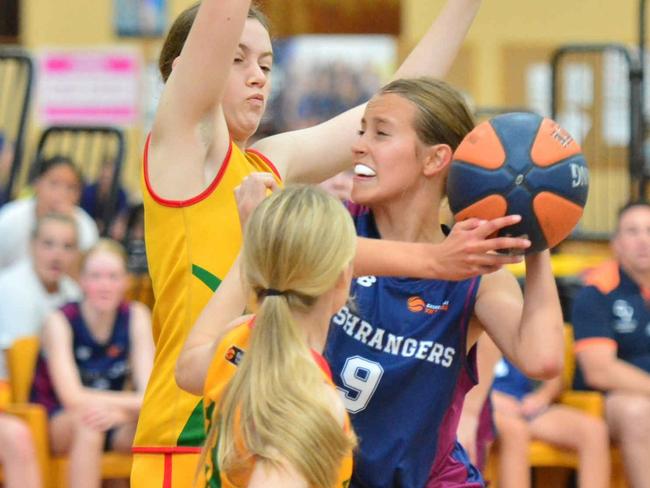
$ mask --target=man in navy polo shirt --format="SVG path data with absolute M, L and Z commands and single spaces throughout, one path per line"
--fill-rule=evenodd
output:
M 606 394 L 606 416 L 612 438 L 618 442 L 621 448 L 628 477 L 632 487 L 650 487 L 648 464 L 650 460 L 650 204 L 646 202 L 633 202 L 619 211 L 617 228 L 611 242 L 616 261 L 606 263 L 588 274 L 585 286 L 575 299 L 572 318 L 576 340 L 575 345 L 578 366 L 574 388 L 600 390 Z

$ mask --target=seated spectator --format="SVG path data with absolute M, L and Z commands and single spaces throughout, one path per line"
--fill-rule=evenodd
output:
M 102 239 L 87 254 L 82 264 L 80 282 L 84 295 L 83 301 L 70 303 L 48 316 L 44 326 L 41 355 L 38 361 L 32 392 L 32 400 L 42 404 L 48 410 L 51 448 L 55 454 L 67 454 L 70 458 L 69 481 L 72 488 L 91 488 L 100 486 L 100 468 L 103 449 L 130 452 L 143 395 L 153 363 L 153 346 L 149 310 L 140 303 L 123 301 L 127 285 L 126 256 L 121 246 L 114 241 Z M 127 391 L 127 384 L 130 374 L 133 385 L 136 391 Z
M 124 243 L 128 258 L 128 271 L 136 275 L 146 274 L 148 271 L 148 266 L 146 254 L 146 248 L 144 240 L 144 207 L 142 203 L 131 207 L 129 214 Z
M 110 202 L 110 194 L 115 168 L 115 162 L 111 159 L 107 159 L 102 164 L 98 178 L 96 182 L 85 186 L 81 196 L 80 205 L 95 221 L 100 234 L 105 234 L 107 225 L 109 226 L 107 235 L 116 240 L 122 241 L 125 236 L 129 210 L 127 195 L 124 189 L 118 184 L 117 193 L 115 202 Z M 108 205 L 114 205 L 113 221 L 107 223 L 105 218 Z
M 579 457 L 578 478 L 578 486 L 584 488 L 604 488 L 609 486 L 610 471 L 609 438 L 605 422 L 601 419 L 582 412 L 572 407 L 553 403 L 562 390 L 562 381 L 560 377 L 545 381 L 536 387 L 534 382 L 526 377 L 507 360 L 503 358 L 495 367 L 495 377 L 491 396 L 493 404 L 499 451 L 499 486 L 503 488 L 523 488 L 531 486 L 528 446 L 531 440 L 540 440 L 558 447 L 576 451 Z
M 4 472 L 4 488 L 41 488 L 41 478 L 37 459 L 32 437 L 27 425 L 18 418 L 0 411 L 0 464 Z
M 6 267 L 24 257 L 28 253 L 30 233 L 38 218 L 49 213 L 62 213 L 72 215 L 76 220 L 78 227 L 78 242 L 81 250 L 87 250 L 97 241 L 98 233 L 94 221 L 80 208 L 76 206 L 79 199 L 81 182 L 80 174 L 70 159 L 62 156 L 56 156 L 41 162 L 38 173 L 34 184 L 35 196 L 16 200 L 5 204 L 0 210 L 0 268 Z
M 43 320 L 48 314 L 64 304 L 80 298 L 81 292 L 76 283 L 66 275 L 78 260 L 77 239 L 77 225 L 70 215 L 48 214 L 38 219 L 37 224 L 33 232 L 28 256 L 0 272 L 0 351 L 7 349 L 16 340 L 25 336 L 40 335 Z M 7 379 L 8 375 L 4 359 L 4 354 L 0 354 L 0 388 Z
M 610 242 L 617 262 L 606 263 L 587 275 L 585 286 L 575 298 L 572 319 L 576 340 L 575 344 L 578 366 L 575 382 L 576 389 L 590 388 L 606 393 L 605 402 L 606 418 L 612 438 L 619 443 L 629 483 L 633 488 L 650 487 L 648 464 L 650 457 L 650 348 L 650 309 L 648 305 L 650 285 L 650 203 L 636 202 L 627 205 L 619 211 L 616 231 Z

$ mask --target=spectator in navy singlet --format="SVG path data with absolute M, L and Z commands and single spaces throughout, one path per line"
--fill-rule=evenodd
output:
M 68 454 L 70 458 L 69 482 L 72 488 L 80 487 L 91 488 L 100 486 L 100 466 L 102 450 L 107 449 L 130 452 L 143 392 L 152 366 L 153 350 L 149 311 L 143 304 L 123 300 L 127 286 L 126 257 L 122 247 L 114 241 L 102 239 L 89 251 L 83 260 L 80 281 L 84 296 L 83 301 L 69 303 L 47 318 L 43 329 L 42 354 L 38 359 L 31 399 L 45 406 L 50 418 L 49 424 L 51 449 L 56 454 Z M 127 379 L 135 386 L 135 391 L 126 391 Z
M 562 380 L 561 376 L 542 382 L 537 388 L 535 383 L 524 375 L 505 358 L 496 365 L 492 396 L 499 447 L 499 486 L 503 488 L 525 488 L 531 486 L 530 467 L 528 459 L 528 448 L 530 440 L 540 440 L 558 447 L 575 451 L 579 457 L 578 476 L 578 487 L 605 488 L 609 486 L 610 476 L 609 435 L 603 420 L 566 405 L 552 403 L 562 391 Z
M 359 442 L 351 487 L 447 488 L 484 486 L 479 473 L 469 464 L 466 454 L 454 438 L 465 393 L 476 383 L 475 342 L 484 329 L 502 350 L 529 376 L 546 379 L 561 371 L 563 344 L 562 316 L 548 251 L 526 255 L 526 285 L 524 298 L 512 274 L 503 269 L 479 278 L 451 281 L 365 276 L 352 281 L 353 306 L 344 307 L 333 319 L 326 353 L 336 383 L 343 392 Z M 352 148 L 355 173 L 352 198 L 362 208 L 355 209 L 354 216 L 358 236 L 426 243 L 439 242 L 444 239 L 438 215 L 453 150 L 475 124 L 460 95 L 443 82 L 424 78 L 415 80 L 396 80 L 385 87 L 368 104 L 361 122 L 360 136 Z
M 620 446 L 628 479 L 633 488 L 650 487 L 648 464 L 650 457 L 650 348 L 650 309 L 649 305 L 650 275 L 650 205 L 646 202 L 634 202 L 623 207 L 619 212 L 617 229 L 610 243 L 617 262 L 604 263 L 586 276 L 586 285 L 575 298 L 572 319 L 576 341 L 575 345 L 578 367 L 575 380 L 575 389 L 598 389 L 606 394 L 605 402 L 606 418 L 611 436 Z

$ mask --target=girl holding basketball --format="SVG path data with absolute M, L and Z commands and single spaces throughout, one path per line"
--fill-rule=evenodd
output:
M 137 428 L 132 486 L 183 485 L 194 470 L 204 435 L 200 399 L 179 389 L 172 379 L 177 358 L 188 331 L 231 266 L 242 242 L 233 189 L 252 172 L 265 172 L 268 180 L 291 182 L 317 182 L 350 167 L 349 144 L 363 108 L 358 107 L 316 127 L 263 139 L 248 151 L 247 144 L 259 124 L 268 99 L 273 56 L 270 38 L 263 16 L 245 0 L 205 0 L 181 14 L 172 26 L 161 52 L 160 69 L 166 82 L 145 151 L 143 169 L 143 201 L 145 210 L 147 255 L 156 301 L 152 319 L 157 353 Z M 448 239 L 439 244 L 359 241 L 355 264 L 362 273 L 435 276 L 455 279 L 493 270 L 518 258 L 491 254 L 496 248 L 524 248 L 529 244 L 523 239 L 487 239 L 494 231 L 513 222 L 511 216 L 485 223 L 474 220 L 456 225 Z M 399 70 L 399 75 L 445 75 L 478 9 L 481 0 L 449 0 L 441 14 Z M 186 386 L 189 391 L 202 392 L 202 384 Z
M 475 383 L 475 342 L 484 329 L 508 358 L 529 376 L 547 379 L 561 370 L 563 346 L 562 318 L 548 251 L 527 255 L 525 296 L 512 275 L 502 270 L 476 278 L 452 281 L 366 276 L 353 280 L 351 295 L 355 297 L 355 306 L 345 306 L 334 316 L 326 350 L 336 384 L 342 392 L 360 443 L 351 486 L 356 487 L 482 487 L 480 476 L 454 439 L 464 395 Z M 358 236 L 417 242 L 439 242 L 444 239 L 437 212 L 444 194 L 447 170 L 454 150 L 475 124 L 460 95 L 445 83 L 429 79 L 410 79 L 391 82 L 369 101 L 362 119 L 359 138 L 352 148 L 355 170 L 352 199 L 362 207 L 354 216 Z

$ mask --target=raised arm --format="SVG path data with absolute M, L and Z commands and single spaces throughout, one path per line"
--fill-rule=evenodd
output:
M 310 128 L 289 132 L 263 139 L 254 146 L 275 162 L 285 182 L 318 183 L 349 167 L 351 163 L 350 149 L 356 138 L 365 104 L 354 108 L 328 121 Z M 448 0 L 440 14 L 420 41 L 395 73 L 394 78 L 425 76 L 443 78 L 447 73 L 480 6 L 480 0 Z
M 550 252 L 545 251 L 526 256 L 526 271 L 525 292 L 523 299 L 518 285 L 512 274 L 505 269 L 483 277 L 476 299 L 475 310 L 475 317 L 508 359 L 527 376 L 538 379 L 549 379 L 560 373 L 562 365 L 564 349 L 563 322 L 559 299 L 550 263 Z
M 165 85 L 154 121 L 148 158 L 148 174 L 150 183 L 158 194 L 169 199 L 184 199 L 200 193 L 205 187 L 204 163 L 209 150 L 211 160 L 221 161 L 226 154 L 230 140 L 221 105 L 235 51 L 247 16 L 250 0 L 203 0 L 200 6 L 180 55 L 174 62 L 172 71 Z M 207 119 L 214 127 L 214 137 L 210 137 L 210 148 L 201 138 L 200 125 Z

